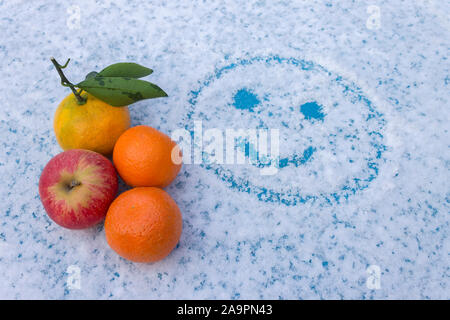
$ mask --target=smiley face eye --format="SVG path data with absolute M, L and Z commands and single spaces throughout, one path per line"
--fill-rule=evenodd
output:
M 300 111 L 304 116 L 306 120 L 312 120 L 310 121 L 318 120 L 323 121 L 325 116 L 325 115 L 322 111 L 323 107 L 316 102 L 314 101 L 310 102 L 306 102 L 300 106 Z
M 238 90 L 235 94 L 233 98 L 233 106 L 237 109 L 242 110 L 246 110 L 251 112 L 255 111 L 253 109 L 260 104 L 260 101 L 257 96 L 254 92 L 246 88 L 243 88 Z

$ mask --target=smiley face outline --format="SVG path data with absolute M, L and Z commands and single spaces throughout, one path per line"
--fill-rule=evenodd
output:
M 314 194 L 304 194 L 297 188 L 284 192 L 258 185 L 252 182 L 249 176 L 248 179 L 236 176 L 232 171 L 219 165 L 201 164 L 206 170 L 211 171 L 231 189 L 255 195 L 259 201 L 278 203 L 288 206 L 294 206 L 301 203 L 323 200 L 327 204 L 340 203 L 343 199 L 347 199 L 358 192 L 368 188 L 371 182 L 378 176 L 380 163 L 384 161 L 383 154 L 387 149 L 383 142 L 384 137 L 382 133 L 386 121 L 383 116 L 376 108 L 373 103 L 356 84 L 329 70 L 323 66 L 314 62 L 295 58 L 287 58 L 276 55 L 260 56 L 238 59 L 217 69 L 203 80 L 197 90 L 190 91 L 190 96 L 188 100 L 189 108 L 186 116 L 188 121 L 192 120 L 197 104 L 199 95 L 215 81 L 220 80 L 221 77 L 237 68 L 245 67 L 256 63 L 277 64 L 289 64 L 306 72 L 311 71 L 323 72 L 334 80 L 336 84 L 342 88 L 343 95 L 360 103 L 367 108 L 369 115 L 366 121 L 375 121 L 378 130 L 366 131 L 370 140 L 369 143 L 377 155 L 373 158 L 368 158 L 366 163 L 367 175 L 347 178 L 353 182 L 340 186 L 339 190 Z

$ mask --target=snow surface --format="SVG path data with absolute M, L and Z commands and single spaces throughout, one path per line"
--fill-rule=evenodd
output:
M 450 5 L 445 1 L 268 1 L 52 1 L 0 0 L 1 134 L 0 183 L 0 298 L 48 298 L 52 299 L 113 298 L 332 299 L 450 299 L 449 205 L 450 201 L 449 98 Z M 203 129 L 276 128 L 280 133 L 280 167 L 276 175 L 263 176 L 257 165 L 185 164 L 175 182 L 167 190 L 179 205 L 183 214 L 184 230 L 178 247 L 163 261 L 152 264 L 134 264 L 119 257 L 107 246 L 102 225 L 85 231 L 68 231 L 49 220 L 38 197 L 38 179 L 45 164 L 60 151 L 52 129 L 53 112 L 69 90 L 61 86 L 49 59 L 53 55 L 61 63 L 72 57 L 65 75 L 77 82 L 89 72 L 119 61 L 133 61 L 155 69 L 149 80 L 160 85 L 170 97 L 139 102 L 131 107 L 133 125 L 146 124 L 170 134 L 178 129 L 192 130 L 195 121 L 202 121 Z M 367 286 L 374 266 L 380 270 L 379 287 Z

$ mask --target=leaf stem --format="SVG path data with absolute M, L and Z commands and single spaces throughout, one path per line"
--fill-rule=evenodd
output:
M 56 58 L 52 57 L 51 60 L 61 79 L 61 83 L 63 86 L 67 86 L 71 89 L 77 100 L 79 105 L 82 105 L 86 103 L 87 99 L 82 97 L 80 94 L 82 92 L 77 92 L 74 85 L 70 82 L 68 80 L 62 71 L 68 64 L 70 60 L 69 58 L 66 63 L 64 65 L 60 65 L 55 59 Z

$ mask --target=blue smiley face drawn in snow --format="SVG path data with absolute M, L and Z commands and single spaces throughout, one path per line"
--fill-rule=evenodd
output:
M 330 203 L 338 203 L 364 189 L 377 177 L 380 163 L 384 161 L 383 154 L 386 148 L 383 142 L 384 117 L 357 85 L 313 62 L 292 58 L 270 56 L 236 60 L 220 68 L 201 82 L 199 87 L 191 92 L 188 112 L 184 120 L 186 128 L 190 127 L 193 121 L 201 120 L 206 129 L 212 127 L 223 129 L 279 129 L 279 156 L 270 163 L 278 169 L 276 174 L 267 176 L 261 175 L 259 169 L 267 164 L 267 160 L 252 165 L 202 164 L 204 168 L 216 176 L 230 188 L 253 195 L 262 201 L 279 203 L 290 206 L 310 201 L 322 201 Z M 244 138 L 239 146 L 248 158 L 258 157 L 255 147 Z

